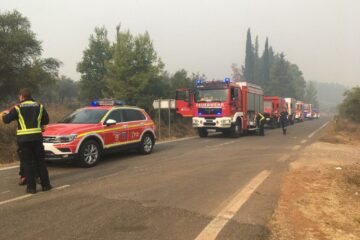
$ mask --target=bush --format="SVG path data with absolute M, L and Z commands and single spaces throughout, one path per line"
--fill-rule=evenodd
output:
M 345 92 L 344 95 L 345 98 L 339 107 L 339 111 L 341 116 L 349 119 L 355 122 L 356 122 L 360 123 L 360 87 L 355 87 L 350 90 Z

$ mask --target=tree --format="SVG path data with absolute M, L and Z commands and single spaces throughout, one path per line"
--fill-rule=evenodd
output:
M 255 58 L 254 49 L 252 44 L 250 28 L 247 32 L 246 49 L 245 63 L 244 72 L 244 76 L 246 80 L 247 81 L 253 83 L 254 83 L 254 79 L 255 63 Z
M 153 44 L 148 33 L 141 34 L 135 37 L 128 31 L 124 32 L 120 32 L 118 27 L 117 37 L 114 49 L 114 55 L 112 60 L 107 64 L 108 73 L 106 82 L 108 87 L 108 93 L 110 97 L 126 100 L 125 101 L 130 104 L 135 104 L 146 108 L 151 105 L 151 96 L 149 92 L 149 85 L 157 82 L 161 80 L 160 76 L 163 68 L 163 64 L 157 55 L 154 49 Z
M 294 94 L 292 82 L 292 77 L 289 72 L 289 63 L 285 60 L 285 56 L 282 52 L 276 59 L 271 69 L 271 75 L 269 84 L 266 86 L 265 90 L 267 95 L 274 95 L 284 97 L 292 97 Z
M 261 86 L 265 86 L 265 85 L 269 84 L 270 80 L 270 70 L 271 66 L 270 59 L 270 54 L 269 49 L 268 38 L 266 38 L 264 50 L 263 54 L 261 60 L 262 58 L 262 74 L 263 72 L 262 80 L 260 84 Z
M 80 91 L 80 95 L 81 99 L 86 100 L 97 99 L 103 97 L 103 93 L 102 89 L 106 86 L 105 81 L 105 77 L 107 73 L 106 63 L 112 58 L 112 50 L 110 46 L 110 43 L 107 37 L 107 31 L 104 27 L 100 28 L 96 27 L 94 34 L 91 35 L 89 39 L 89 46 L 83 53 L 82 61 L 78 63 L 77 67 L 77 71 L 81 73 L 81 78 L 79 83 Z
M 63 103 L 65 99 L 70 99 L 79 97 L 78 96 L 78 83 L 73 80 L 72 79 L 65 76 L 62 76 L 58 79 L 57 84 L 59 100 L 60 103 Z
M 308 103 L 312 104 L 317 107 L 318 107 L 317 92 L 315 83 L 312 81 L 308 81 L 306 85 L 305 97 L 304 99 L 306 103 Z
M 22 16 L 18 11 L 13 11 L 0 14 L 0 95 L 4 98 L 15 95 L 21 87 L 27 87 L 36 93 L 40 91 L 40 89 L 46 85 L 54 83 L 54 80 L 57 75 L 60 64 L 58 60 L 51 58 L 45 59 L 41 59 L 41 43 L 36 38 L 35 33 L 31 31 L 31 25 L 27 18 Z
M 344 94 L 344 99 L 342 103 L 341 103 L 339 107 L 339 111 L 341 115 L 342 116 L 356 122 L 360 123 L 360 117 L 359 119 L 360 113 L 360 87 L 355 87 L 350 90 L 346 91 Z

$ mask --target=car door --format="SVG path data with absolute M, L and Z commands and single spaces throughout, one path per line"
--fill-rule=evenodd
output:
M 121 110 L 119 109 L 115 109 L 109 114 L 104 123 L 105 147 L 109 148 L 119 146 L 127 143 L 128 137 L 128 133 L 127 124 L 124 122 Z M 110 119 L 115 120 L 117 124 L 106 126 L 106 121 Z
M 141 140 L 141 135 L 145 128 L 145 124 L 146 118 L 145 116 L 140 109 L 123 109 L 122 111 L 124 119 L 125 124 L 126 123 L 128 131 L 128 139 L 129 143 L 137 142 Z

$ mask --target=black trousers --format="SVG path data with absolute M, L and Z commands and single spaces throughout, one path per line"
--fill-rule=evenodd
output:
M 42 141 L 38 141 L 22 142 L 18 142 L 19 149 L 21 149 L 21 155 L 22 161 L 27 179 L 27 189 L 36 189 L 35 175 L 37 171 L 39 175 L 41 182 L 42 187 L 46 187 L 50 185 L 50 183 L 48 171 L 44 161 L 44 157 L 45 153 Z

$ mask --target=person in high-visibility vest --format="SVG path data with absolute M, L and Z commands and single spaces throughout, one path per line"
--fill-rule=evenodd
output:
M 45 156 L 42 134 L 42 126 L 49 124 L 49 117 L 47 112 L 43 105 L 33 100 L 31 96 L 31 92 L 27 88 L 20 90 L 19 97 L 20 102 L 13 107 L 10 111 L 6 111 L 2 113 L 2 119 L 5 124 L 7 124 L 13 121 L 17 121 L 18 125 L 17 134 L 17 142 L 22 155 L 25 172 L 27 186 L 26 191 L 28 193 L 36 193 L 35 171 L 37 168 L 40 177 L 42 189 L 43 191 L 47 191 L 51 189 L 48 171 L 44 161 L 44 154 Z
M 256 124 L 259 129 L 259 136 L 264 136 L 264 131 L 265 119 L 264 115 L 259 112 L 255 112 L 255 118 Z

